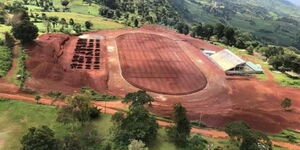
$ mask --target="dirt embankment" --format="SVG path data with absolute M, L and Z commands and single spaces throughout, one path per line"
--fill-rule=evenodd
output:
M 95 74 L 95 71 L 82 69 L 83 70 L 72 70 L 70 66 L 78 38 L 77 36 L 71 36 L 63 34 L 44 34 L 39 37 L 36 43 L 26 48 L 28 49 L 27 53 L 30 57 L 26 61 L 26 66 L 31 75 L 31 77 L 27 80 L 26 85 L 31 88 L 36 89 L 43 91 L 47 91 L 51 90 L 56 91 L 73 92 L 77 90 L 81 87 L 87 86 L 95 88 L 95 89 L 105 91 L 106 87 L 106 79 L 105 64 L 102 71 L 98 71 L 98 74 Z

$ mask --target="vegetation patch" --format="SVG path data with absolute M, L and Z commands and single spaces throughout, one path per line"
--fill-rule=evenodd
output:
M 294 79 L 287 76 L 287 75 L 282 73 L 278 73 L 272 72 L 273 76 L 274 76 L 274 80 L 280 84 L 284 86 L 289 86 L 297 88 L 300 88 L 300 79 Z
M 89 95 L 92 100 L 99 101 L 106 101 L 116 100 L 120 99 L 116 96 L 107 94 L 102 94 L 90 88 L 84 87 L 80 89 L 80 91 L 81 93 Z
M 12 65 L 12 53 L 11 49 L 8 49 L 10 48 L 4 46 L 0 46 L 0 78 L 1 78 L 6 75 L 6 74 L 10 69 Z

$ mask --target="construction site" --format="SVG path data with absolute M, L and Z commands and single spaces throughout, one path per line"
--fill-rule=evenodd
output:
M 205 41 L 179 34 L 172 30 L 157 26 L 146 26 L 137 29 L 104 30 L 85 33 L 79 36 L 74 36 L 62 34 L 44 34 L 39 36 L 35 44 L 27 48 L 27 52 L 30 57 L 26 61 L 26 66 L 31 75 L 26 82 L 26 87 L 39 90 L 44 92 L 58 90 L 68 93 L 76 92 L 80 87 L 90 87 L 97 91 L 124 97 L 127 93 L 134 92 L 140 89 L 145 90 L 155 99 L 153 107 L 149 108 L 152 112 L 164 116 L 169 116 L 172 112 L 172 105 L 178 103 L 186 107 L 188 115 L 191 120 L 202 120 L 208 127 L 221 128 L 228 122 L 239 120 L 247 121 L 253 128 L 269 132 L 277 132 L 286 128 L 300 129 L 300 89 L 279 86 L 268 73 L 264 71 L 262 67 L 248 60 L 243 59 L 228 50 Z M 295 101 L 293 105 L 295 109 L 291 112 L 282 111 L 280 104 L 281 100 L 286 97 L 292 97 Z M 266 81 L 260 81 L 250 74 L 264 73 L 270 78 Z

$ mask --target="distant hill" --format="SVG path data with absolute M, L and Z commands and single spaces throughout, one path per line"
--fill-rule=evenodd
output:
M 244 31 L 250 32 L 260 41 L 266 43 L 282 45 L 287 46 L 294 46 L 300 49 L 300 7 L 297 6 L 286 0 L 170 0 L 171 3 L 176 10 L 181 14 L 184 19 L 191 24 L 199 22 L 204 23 L 215 23 L 219 22 L 239 28 Z
M 300 6 L 300 1 L 298 0 L 287 0 L 290 2 L 294 4 L 295 5 Z

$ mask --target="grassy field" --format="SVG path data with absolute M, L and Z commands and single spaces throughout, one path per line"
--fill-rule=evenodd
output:
M 300 88 L 300 79 L 293 79 L 282 73 L 278 73 L 272 72 L 273 76 L 275 81 L 284 86 L 288 86 L 298 88 Z
M 82 0 L 72 0 L 69 5 L 68 7 L 70 8 L 70 12 L 42 12 L 42 8 L 34 5 L 24 5 L 28 8 L 28 12 L 29 14 L 33 14 L 37 13 L 40 14 L 45 13 L 48 17 L 51 16 L 56 16 L 60 18 L 58 19 L 65 18 L 68 23 L 70 18 L 74 19 L 75 23 L 79 23 L 84 27 L 84 23 L 87 21 L 91 21 L 93 24 L 92 30 L 113 29 L 117 29 L 124 28 L 125 26 L 113 20 L 104 18 L 100 16 L 99 15 L 99 10 L 100 6 L 95 4 L 91 4 L 91 7 L 89 4 L 85 3 L 84 4 Z M 46 31 L 46 24 L 42 22 L 35 23 L 39 29 L 40 33 L 45 33 Z M 0 25 L 0 33 L 2 33 L 6 31 L 10 31 L 11 27 L 10 26 Z M 62 11 L 61 1 L 59 0 L 54 0 L 54 5 L 56 8 L 60 8 Z M 0 2 L 10 3 L 13 1 L 4 0 L 0 0 Z M 59 24 L 55 29 L 57 33 L 61 27 Z M 0 39 L 4 37 L 0 34 Z M 72 29 L 73 28 L 69 27 L 71 29 L 66 29 L 71 31 Z M 83 27 L 83 31 L 86 31 L 85 30 Z M 22 0 L 17 0 L 20 1 Z
M 26 133 L 28 128 L 35 126 L 35 127 L 43 125 L 47 125 L 57 133 L 56 136 L 59 137 L 63 136 L 68 130 L 66 126 L 60 124 L 55 121 L 56 117 L 56 111 L 55 107 L 33 104 L 35 103 L 30 103 L 15 101 L 0 101 L 0 141 L 2 141 L 3 145 L 0 145 L 0 148 L 4 150 L 15 150 L 20 149 L 20 138 Z
M 277 134 L 275 134 L 269 135 L 270 138 L 276 140 L 288 142 L 295 143 L 299 144 L 300 142 L 300 132 L 295 131 L 293 130 L 287 129 L 285 130 L 284 130 L 281 132 Z
M 4 46 L 0 46 L 0 78 L 6 75 L 6 73 L 10 70 L 12 63 L 12 51 L 8 48 Z
M 0 100 L 0 149 L 7 150 L 13 150 L 20 149 L 20 138 L 26 133 L 28 128 L 32 127 L 36 127 L 44 125 L 48 126 L 55 131 L 56 137 L 60 138 L 70 131 L 70 126 L 64 125 L 56 122 L 57 112 L 58 111 L 56 107 L 37 104 L 19 101 L 5 100 Z M 111 115 L 102 114 L 101 119 L 92 122 L 99 134 L 103 144 L 110 140 L 111 136 L 110 129 L 112 125 L 111 119 Z M 170 142 L 166 133 L 165 128 L 160 128 L 158 132 L 157 138 L 150 150 L 185 150 L 175 146 L 174 143 Z M 230 141 L 226 139 L 219 139 L 205 138 L 210 142 L 210 147 L 215 148 L 219 146 L 223 147 L 226 150 L 233 150 L 238 149 L 236 145 Z
M 56 16 L 60 18 L 65 18 L 68 22 L 70 18 L 73 18 L 75 22 L 79 23 L 83 25 L 85 21 L 90 21 L 94 24 L 93 29 L 93 30 L 110 29 L 115 29 L 124 28 L 124 25 L 118 23 L 108 19 L 106 19 L 102 17 L 96 17 L 91 15 L 77 14 L 79 13 L 69 12 L 45 12 L 45 13 L 48 17 L 51 16 Z
M 13 150 L 20 149 L 20 138 L 26 133 L 28 128 L 35 126 L 47 125 L 48 126 L 55 131 L 57 137 L 61 137 L 65 135 L 69 131 L 69 127 L 65 125 L 56 122 L 57 113 L 57 109 L 53 106 L 39 105 L 34 103 L 30 103 L 18 101 L 0 101 L 0 143 L 4 143 L 0 147 L 0 149 L 7 150 Z M 101 119 L 93 122 L 99 132 L 100 135 L 103 140 L 106 141 L 111 137 L 109 132 L 112 125 L 111 121 L 111 115 L 102 114 Z M 175 144 L 168 142 L 165 130 L 160 128 L 159 133 L 157 140 L 151 150 L 176 150 Z

